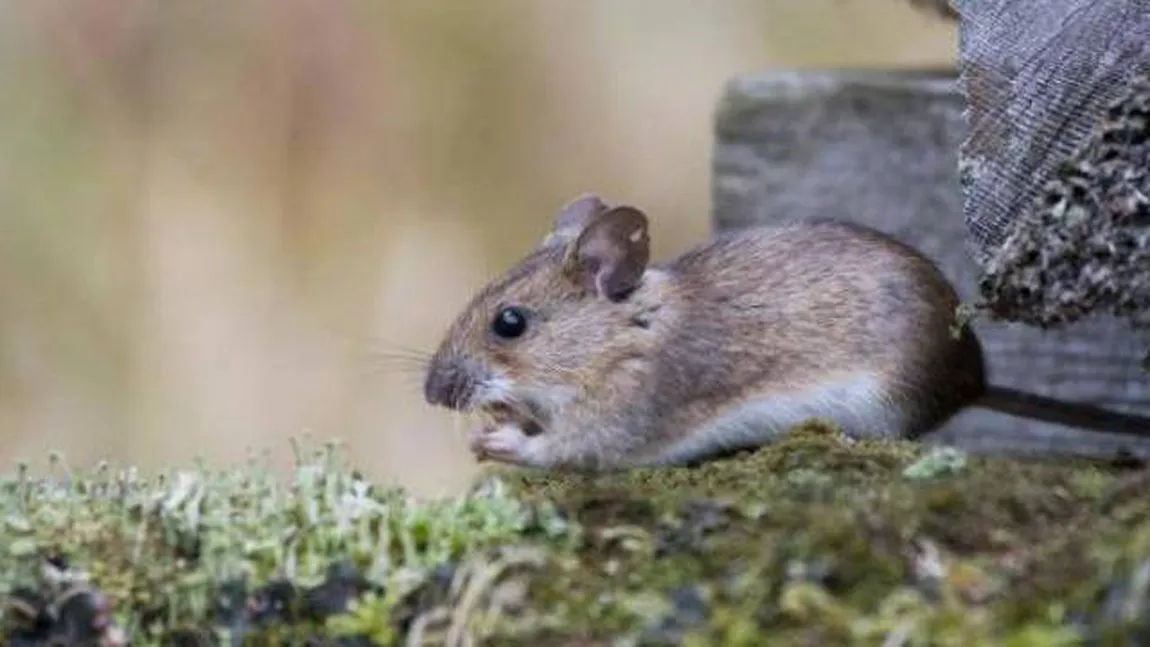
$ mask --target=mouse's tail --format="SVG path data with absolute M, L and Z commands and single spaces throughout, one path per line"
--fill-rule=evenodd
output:
M 978 400 L 977 405 L 1007 414 L 1057 424 L 1101 432 L 1123 434 L 1150 438 L 1150 417 L 1122 413 L 1097 406 L 1060 400 L 1001 386 L 987 386 L 985 393 Z

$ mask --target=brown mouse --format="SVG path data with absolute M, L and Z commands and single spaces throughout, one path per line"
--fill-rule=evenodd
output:
M 973 331 L 957 322 L 958 295 L 938 267 L 915 249 L 873 229 L 845 222 L 822 220 L 725 232 L 663 264 L 650 265 L 648 219 L 640 209 L 625 205 L 609 206 L 596 196 L 586 194 L 563 207 L 544 241 L 513 268 L 481 290 L 453 323 L 428 367 L 424 393 L 429 404 L 486 414 L 489 422 L 471 436 L 477 457 L 538 468 L 598 471 L 644 466 L 685 464 L 766 443 L 813 417 L 832 422 L 852 436 L 915 439 L 936 428 L 964 408 L 974 405 L 1086 428 L 1150 436 L 1150 420 L 987 386 L 982 348 Z

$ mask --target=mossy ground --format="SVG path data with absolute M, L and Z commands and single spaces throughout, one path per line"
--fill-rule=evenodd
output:
M 115 603 L 115 620 L 138 644 L 527 645 L 1004 645 L 1145 644 L 1150 638 L 1150 471 L 1095 464 L 1042 463 L 971 457 L 913 443 L 856 442 L 812 424 L 757 452 L 692 468 L 654 469 L 590 477 L 494 468 L 474 493 L 456 500 L 414 501 L 398 490 L 374 491 L 326 455 L 302 463 L 296 482 L 281 484 L 257 470 L 220 473 L 193 472 L 178 479 L 127 486 L 109 471 L 80 484 L 35 485 L 16 477 L 3 485 L 5 524 L 0 534 L 5 592 L 24 591 L 3 613 L 8 627 L 23 627 L 31 646 L 28 592 L 52 593 L 43 580 L 45 563 L 86 571 L 95 587 Z

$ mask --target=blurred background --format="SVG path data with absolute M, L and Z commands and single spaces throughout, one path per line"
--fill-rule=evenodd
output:
M 540 240 L 560 204 L 584 190 L 639 205 L 651 213 L 657 260 L 708 234 L 712 111 L 725 81 L 734 74 L 803 67 L 932 66 L 953 61 L 955 27 L 898 0 L 485 0 L 239 0 L 227 3 L 141 0 L 38 0 L 0 5 L 0 470 L 23 458 L 43 465 L 48 450 L 60 450 L 74 466 L 105 459 L 156 470 L 200 456 L 221 464 L 266 451 L 277 465 L 289 465 L 291 436 L 341 440 L 372 478 L 431 494 L 456 491 L 475 473 L 458 420 L 423 403 L 418 368 L 392 356 L 431 350 L 470 294 Z

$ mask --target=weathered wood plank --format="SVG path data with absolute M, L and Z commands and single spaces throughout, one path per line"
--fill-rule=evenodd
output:
M 1125 93 L 1136 76 L 1150 72 L 1150 3 L 1145 0 L 952 0 L 959 17 L 961 88 L 967 107 L 968 135 L 960 144 L 965 219 L 975 242 L 976 260 L 981 262 L 1003 243 L 1020 214 L 1030 211 L 1058 167 L 1073 157 L 1105 115 L 1106 107 Z
M 957 169 L 958 150 L 966 133 L 963 98 L 956 88 L 954 70 L 911 72 L 787 72 L 735 78 L 728 84 L 716 114 L 713 162 L 713 224 L 717 230 L 806 217 L 840 217 L 871 225 L 913 244 L 935 259 L 957 286 L 964 299 L 976 298 L 978 269 L 968 248 Z M 1031 327 L 981 321 L 975 325 L 985 344 L 993 381 L 1045 395 L 1107 405 L 1125 411 L 1150 411 L 1150 384 L 1138 365 L 1139 351 L 1147 342 L 1117 321 L 1099 319 L 1064 330 L 1044 332 Z M 971 410 L 956 418 L 937 438 L 976 450 L 1023 452 L 1071 451 L 1107 456 L 1132 443 L 1129 438 L 1095 434 L 1012 418 L 988 411 Z M 1150 458 L 1150 442 L 1138 442 L 1134 453 Z

